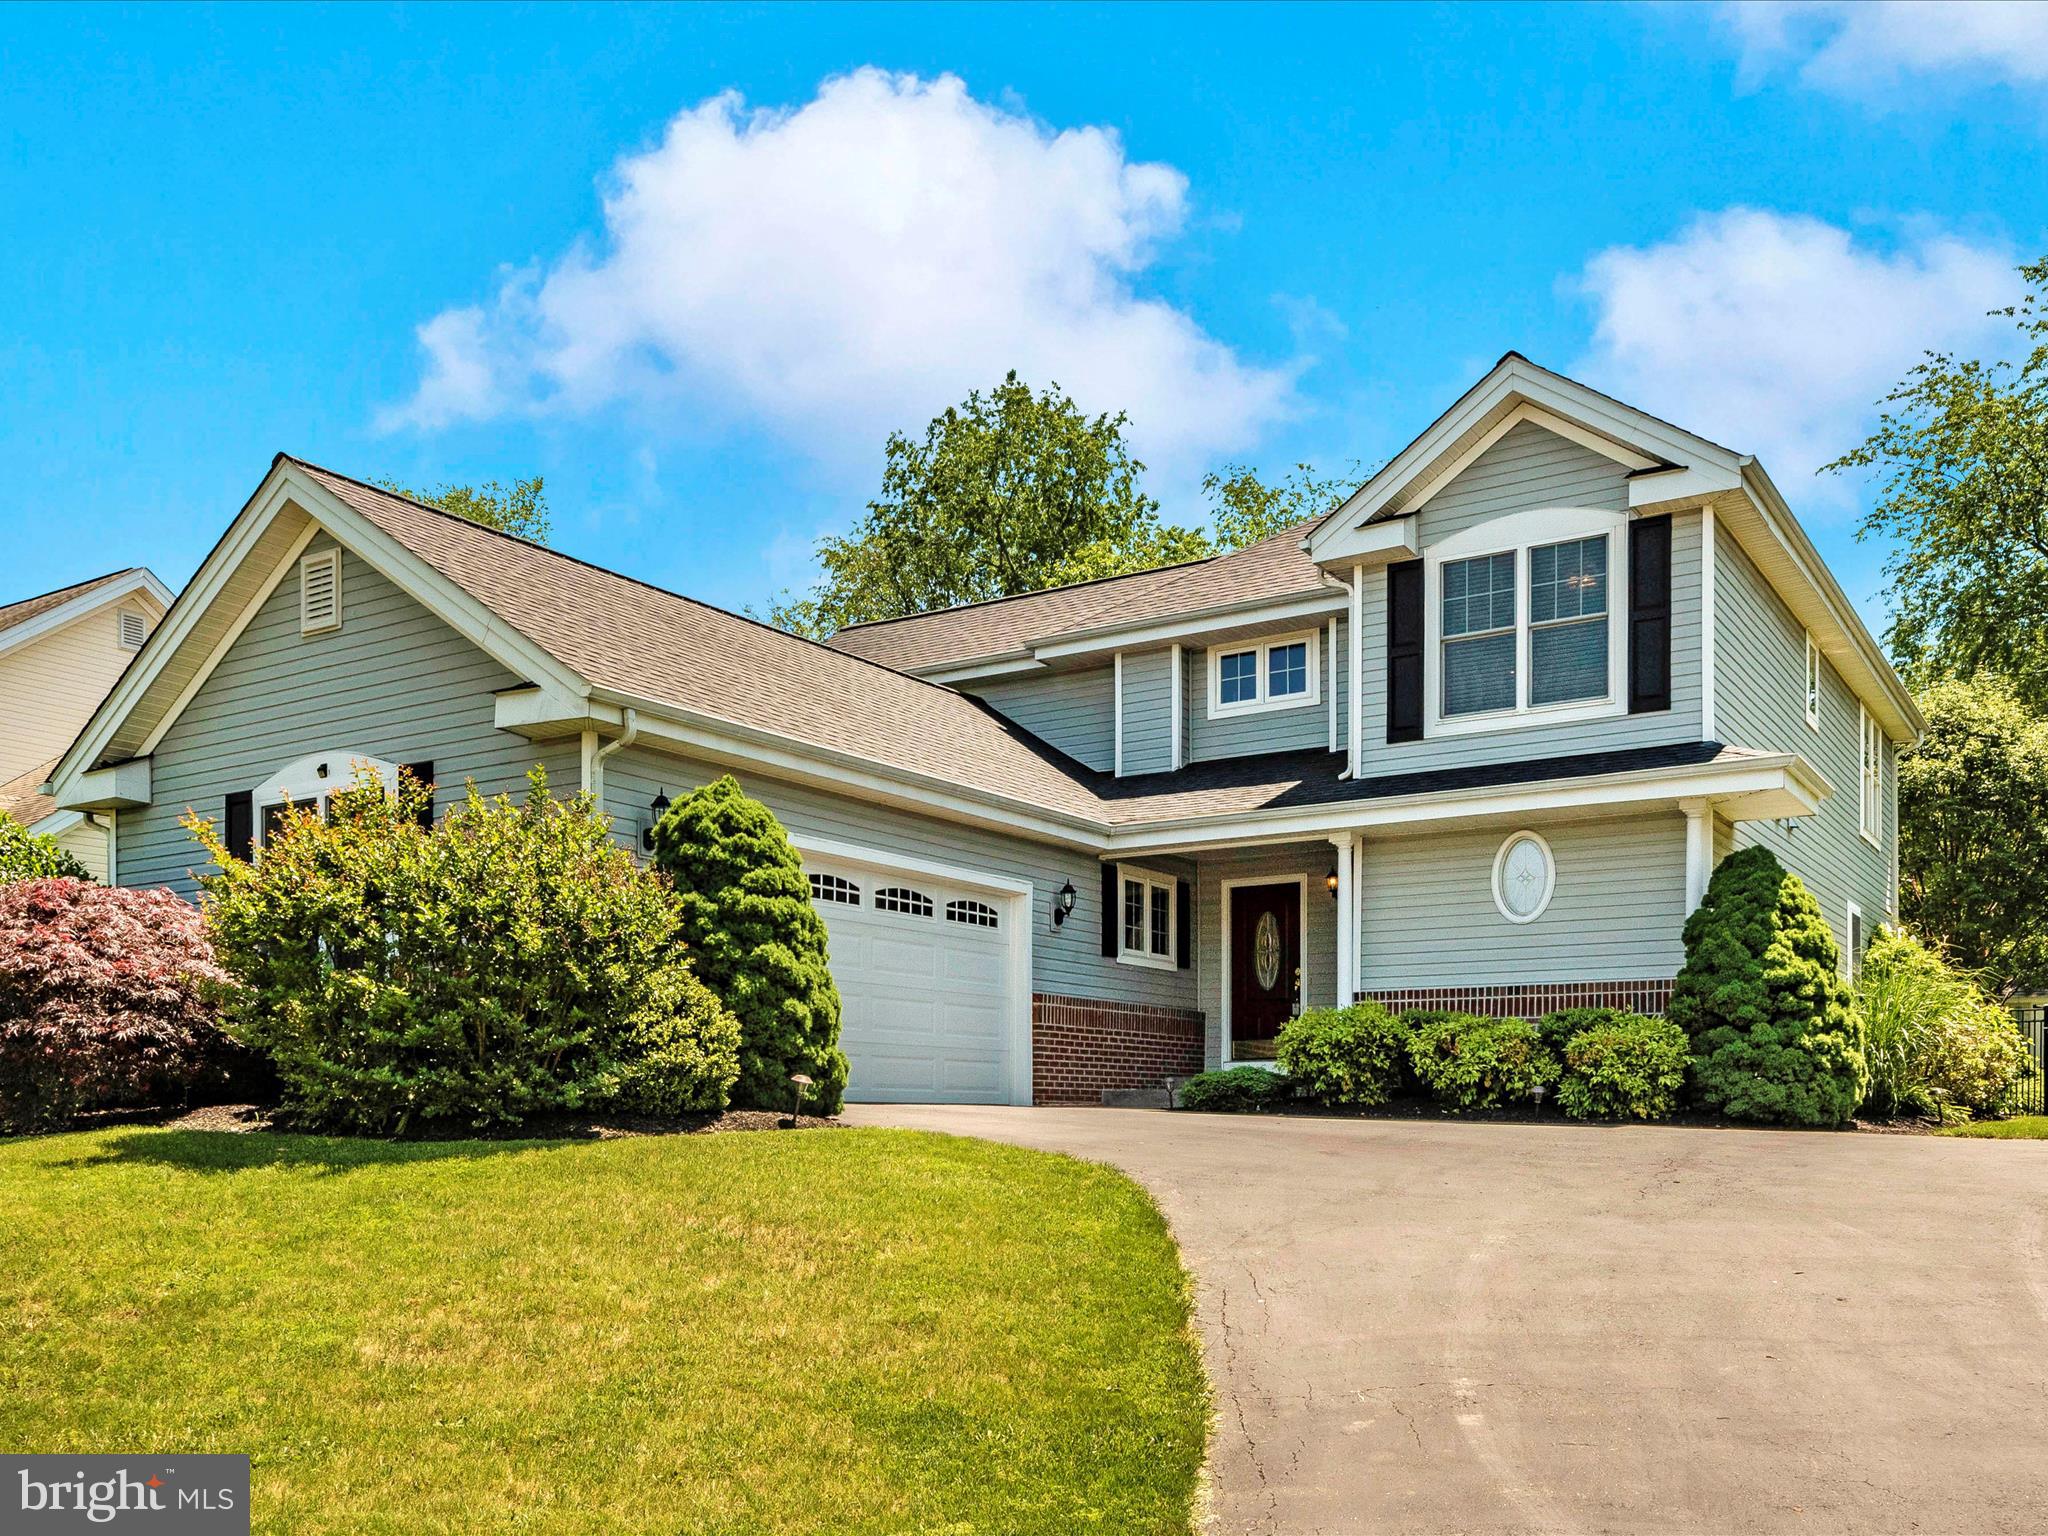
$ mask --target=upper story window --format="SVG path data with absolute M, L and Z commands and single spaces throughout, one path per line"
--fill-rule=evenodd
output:
M 1213 717 L 1316 704 L 1319 700 L 1317 634 L 1312 631 L 1212 647 L 1209 652 L 1209 715 Z
M 1820 725 L 1821 675 L 1819 650 L 1810 632 L 1806 632 L 1805 639 L 1804 717 L 1809 727 L 1818 732 Z
M 1876 844 L 1880 839 L 1882 820 L 1882 756 L 1885 740 L 1881 726 L 1865 707 L 1859 706 L 1860 721 L 1859 804 L 1859 828 L 1864 838 Z
M 328 819 L 332 798 L 366 781 L 380 783 L 387 794 L 396 795 L 399 789 L 399 765 L 361 753 L 337 750 L 307 755 L 282 767 L 254 790 L 251 796 L 256 812 L 255 840 L 259 847 L 287 824 L 288 814 L 294 809 Z
M 1174 938 L 1177 928 L 1178 883 L 1170 877 L 1134 867 L 1120 866 L 1121 914 L 1119 960 L 1124 963 L 1164 968 L 1175 968 Z
M 1614 581 L 1622 557 L 1626 515 L 1592 510 L 1564 509 L 1520 514 L 1465 528 L 1425 554 L 1427 663 L 1430 670 L 1428 735 L 1443 735 L 1620 713 L 1626 706 L 1622 614 L 1613 600 Z

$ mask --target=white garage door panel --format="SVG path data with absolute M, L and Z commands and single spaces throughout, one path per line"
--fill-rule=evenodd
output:
M 851 1063 L 847 1099 L 861 1101 L 1004 1102 L 1010 1097 L 1010 1035 L 1024 979 L 1013 974 L 1011 923 L 1019 903 L 906 872 L 806 858 L 807 870 L 838 875 L 859 891 L 858 904 L 823 900 L 816 905 L 828 928 L 830 964 L 842 999 L 841 1045 Z M 872 905 L 877 889 L 907 887 L 932 898 L 933 916 L 881 910 Z M 948 920 L 944 915 L 951 901 L 976 901 L 997 911 L 997 927 Z

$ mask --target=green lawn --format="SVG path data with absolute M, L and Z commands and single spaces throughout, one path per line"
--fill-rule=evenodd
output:
M 1186 1532 L 1202 1454 L 1208 1400 L 1189 1320 L 1189 1286 L 1162 1220 L 1138 1187 L 1104 1167 L 975 1141 L 879 1130 L 736 1134 L 591 1142 L 391 1144 L 303 1137 L 127 1129 L 0 1143 L 0 1450 L 249 1451 L 257 1530 L 288 1533 L 465 1532 Z
M 2004 1120 L 1975 1122 L 1946 1129 L 1941 1134 L 1955 1136 L 2004 1139 L 2048 1139 L 2048 1116 L 2034 1115 L 2023 1115 Z

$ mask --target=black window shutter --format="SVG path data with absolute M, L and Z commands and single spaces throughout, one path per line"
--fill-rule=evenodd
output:
M 224 824 L 224 841 L 230 855 L 246 862 L 251 856 L 253 844 L 253 799 L 251 791 L 243 790 L 230 793 L 225 797 Z
M 1184 880 L 1177 882 L 1176 915 L 1176 961 L 1178 969 L 1189 969 L 1192 964 L 1192 890 L 1190 882 Z
M 1419 559 L 1391 564 L 1387 569 L 1387 740 L 1391 743 L 1418 741 L 1423 737 L 1424 645 L 1423 562 Z
M 417 813 L 419 825 L 430 830 L 434 824 L 435 818 L 433 798 L 431 788 L 435 782 L 433 760 L 426 760 L 402 765 L 401 772 L 410 775 L 417 784 L 428 791 Z
M 1120 891 L 1118 870 L 1115 864 L 1103 864 L 1101 874 L 1101 952 L 1106 957 L 1115 958 L 1120 952 Z
M 1669 515 L 1632 521 L 1629 528 L 1629 711 L 1638 713 L 1668 710 L 1671 706 L 1671 595 L 1672 533 Z

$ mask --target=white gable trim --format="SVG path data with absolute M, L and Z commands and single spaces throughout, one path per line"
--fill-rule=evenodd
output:
M 153 598 L 160 610 L 169 608 L 173 595 L 148 569 L 137 569 L 116 581 L 97 587 L 29 620 L 0 632 L 0 652 L 11 650 L 55 631 L 101 608 L 139 593 Z
M 508 669 L 562 692 L 586 696 L 590 686 L 542 648 L 492 614 L 490 610 L 332 494 L 292 461 L 280 458 L 269 474 L 53 772 L 51 781 L 60 799 L 98 757 L 243 564 L 265 531 L 290 506 L 296 506 L 339 543 Z M 152 725 L 149 741 L 157 742 L 226 655 L 227 644 L 218 644 L 161 720 Z M 288 559 L 268 579 L 266 597 L 293 561 Z M 237 634 L 253 615 L 252 609 L 237 616 Z M 302 551 L 310 533 L 297 541 L 293 556 Z
M 1421 486 L 1402 507 L 1403 518 L 1413 515 L 1519 425 L 1532 424 L 1610 460 L 1628 471 L 1644 471 L 1658 468 L 1661 461 L 1625 447 L 1536 404 L 1523 401 L 1466 449 L 1428 470 L 1409 487 Z

